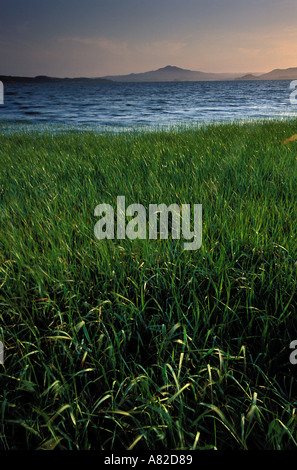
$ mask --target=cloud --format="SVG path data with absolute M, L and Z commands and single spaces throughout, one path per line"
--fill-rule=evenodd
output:
M 79 45 L 83 47 L 89 48 L 93 48 L 115 55 L 120 56 L 130 54 L 128 47 L 128 43 L 125 41 L 113 40 L 102 37 L 78 37 L 75 36 L 71 37 L 62 37 L 57 40 L 66 45 L 77 47 Z
M 187 45 L 185 42 L 174 41 L 166 40 L 161 41 L 147 42 L 134 47 L 135 52 L 148 55 L 155 56 L 162 56 L 166 55 L 171 57 L 181 53 Z
M 252 48 L 248 48 L 241 47 L 237 48 L 237 50 L 239 53 L 249 57 L 253 57 L 251 58 L 259 56 L 260 52 L 261 54 L 261 50 L 259 47 L 258 49 Z
M 142 72 L 151 68 L 155 68 L 163 66 L 167 63 L 169 58 L 174 59 L 173 63 L 181 63 L 184 51 L 187 45 L 186 42 L 171 40 L 157 40 L 155 41 L 141 40 L 137 42 L 133 40 L 125 41 L 113 38 L 113 39 L 101 36 L 96 37 L 70 36 L 63 36 L 56 39 L 60 53 L 70 58 L 75 56 L 77 63 L 86 64 L 87 60 L 91 63 L 97 64 L 97 70 L 95 66 L 92 73 L 107 75 L 135 72 Z M 100 67 L 104 63 L 104 72 Z
M 89 50 L 93 48 L 99 51 L 105 52 L 117 56 L 130 56 L 130 57 L 139 55 L 154 56 L 161 56 L 165 55 L 173 57 L 182 52 L 187 45 L 186 42 L 165 40 L 155 41 L 151 42 L 147 41 L 136 43 L 133 41 L 128 42 L 114 39 L 110 39 L 102 37 L 89 37 L 69 36 L 67 37 L 61 37 L 58 39 L 59 43 L 69 47 L 75 47 L 80 46 Z

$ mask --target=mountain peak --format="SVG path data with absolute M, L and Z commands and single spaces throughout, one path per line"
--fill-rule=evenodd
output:
M 181 68 L 176 66 L 168 65 L 164 67 L 158 69 L 158 71 L 167 71 L 171 72 L 169 71 L 175 72 L 173 71 L 178 71 L 185 70 Z
M 240 76 L 240 74 L 230 74 L 208 73 L 203 72 L 199 71 L 194 71 L 185 69 L 175 66 L 169 65 L 165 66 L 156 70 L 151 70 L 146 72 L 126 75 L 111 76 L 103 77 L 113 81 L 117 81 L 134 82 L 139 81 L 146 82 L 156 82 L 161 81 L 165 82 L 182 81 L 202 81 L 225 80 L 235 79 L 233 78 Z

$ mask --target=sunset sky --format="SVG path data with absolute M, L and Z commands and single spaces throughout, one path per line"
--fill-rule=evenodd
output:
M 275 68 L 297 67 L 297 0 L 82 0 L 0 0 L 0 75 L 47 75 L 61 77 L 90 77 L 148 71 L 169 65 L 175 65 L 183 68 L 208 72 L 267 72 Z

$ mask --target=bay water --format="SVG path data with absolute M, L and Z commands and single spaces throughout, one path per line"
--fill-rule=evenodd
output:
M 170 128 L 182 125 L 199 125 L 205 123 L 247 120 L 284 119 L 297 116 L 297 105 L 293 105 L 290 100 L 290 80 L 279 81 L 247 81 L 191 82 L 104 83 L 99 81 L 39 83 L 4 83 L 4 105 L 0 106 L 0 119 L 3 129 L 11 129 L 25 127 L 61 129 L 94 130 L 101 132 L 108 130 L 117 131 L 139 128 Z

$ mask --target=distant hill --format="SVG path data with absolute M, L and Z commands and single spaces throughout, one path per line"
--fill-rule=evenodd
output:
M 257 80 L 260 78 L 252 74 L 247 74 L 241 77 L 236 78 L 236 80 Z
M 297 67 L 293 67 L 295 68 L 281 69 L 275 69 L 270 72 L 257 76 L 250 74 L 237 78 L 237 80 L 292 80 L 297 79 Z
M 264 74 L 260 76 L 261 80 L 292 80 L 297 79 L 297 67 L 293 67 L 295 68 L 281 69 L 275 69 L 268 73 Z
M 140 73 L 133 73 L 126 75 L 120 75 L 108 76 L 102 77 L 116 82 L 145 82 L 168 81 L 208 81 L 231 80 L 240 76 L 242 74 L 230 73 L 209 73 L 198 71 L 193 71 L 185 69 L 180 68 L 175 66 L 168 65 L 168 66 L 161 68 L 157 70 Z
M 74 78 L 60 78 L 41 75 L 34 77 L 10 76 L 0 75 L 0 80 L 4 83 L 43 83 L 66 82 L 94 82 L 98 83 L 119 82 L 168 82 L 201 81 L 220 81 L 243 80 L 292 80 L 297 79 L 297 67 L 285 69 L 275 69 L 268 73 L 262 74 L 252 74 L 250 73 L 243 75 L 239 73 L 210 73 L 185 69 L 169 65 L 155 70 L 142 73 L 133 73 L 126 75 L 113 75 L 95 78 L 80 77 Z
M 110 82 L 110 80 L 102 78 L 86 78 L 82 77 L 76 78 L 61 78 L 51 77 L 40 75 L 41 76 L 32 77 L 12 76 L 0 75 L 0 80 L 4 83 L 43 83 L 66 82 L 84 82 L 88 81 L 99 82 Z

